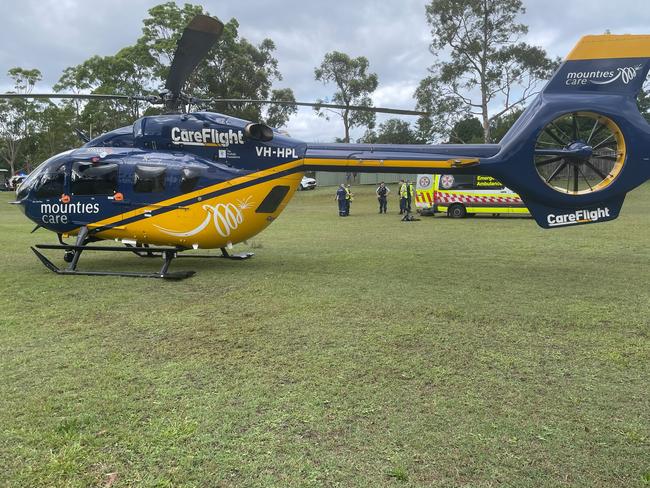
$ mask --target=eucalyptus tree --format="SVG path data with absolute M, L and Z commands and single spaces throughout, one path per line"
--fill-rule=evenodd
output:
M 13 176 L 17 171 L 21 156 L 23 165 L 29 162 L 29 155 L 25 150 L 26 142 L 36 127 L 35 115 L 37 111 L 36 105 L 24 99 L 16 98 L 17 99 L 0 100 L 0 157 L 7 166 Z M 41 72 L 37 69 L 26 69 L 19 67 L 15 67 L 8 70 L 8 75 L 13 81 L 13 93 L 31 93 L 36 83 L 42 79 Z
M 433 113 L 420 121 L 420 127 L 429 139 L 439 135 L 448 136 L 451 129 L 459 120 L 473 116 L 479 117 L 483 130 L 483 141 L 491 142 L 492 122 L 515 108 L 521 108 L 538 90 L 542 81 L 548 78 L 558 62 L 550 60 L 543 49 L 521 42 L 529 28 L 517 19 L 526 12 L 521 0 L 432 0 L 426 7 L 426 16 L 432 32 L 431 53 L 442 58 L 430 67 L 429 75 L 422 80 L 415 93 L 419 109 Z
M 347 108 L 338 110 L 318 108 L 313 109 L 320 115 L 329 120 L 329 113 L 335 113 L 342 119 L 344 127 L 344 137 L 341 142 L 350 143 L 350 130 L 355 127 L 366 127 L 370 129 L 374 128 L 375 122 L 375 114 L 367 111 L 353 111 L 349 107 L 353 106 L 372 107 L 371 95 L 376 89 L 378 85 L 378 79 L 376 73 L 368 73 L 369 65 L 368 59 L 362 56 L 353 58 L 342 52 L 334 51 L 326 54 L 323 61 L 319 67 L 315 68 L 315 79 L 326 84 L 333 83 L 337 89 L 328 102 L 343 105 Z

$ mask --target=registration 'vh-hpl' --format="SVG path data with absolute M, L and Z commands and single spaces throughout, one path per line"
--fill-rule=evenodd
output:
M 132 125 L 114 130 L 86 142 L 82 147 L 59 154 L 42 163 L 18 188 L 16 201 L 32 221 L 58 235 L 59 244 L 37 245 L 31 249 L 48 268 L 60 274 L 120 275 L 180 279 L 193 275 L 193 271 L 169 272 L 170 262 L 187 250 L 219 248 L 226 258 L 247 258 L 250 254 L 229 254 L 230 247 L 259 233 L 279 216 L 299 185 L 305 171 L 445 173 L 493 176 L 518 193 L 539 225 L 545 228 L 573 226 L 616 219 L 627 193 L 650 178 L 650 128 L 637 108 L 636 99 L 650 67 L 650 35 L 600 35 L 583 37 L 499 144 L 469 145 L 394 145 L 309 143 L 293 139 L 268 126 L 208 111 L 183 112 L 187 105 L 208 105 L 216 100 L 198 100 L 181 92 L 186 80 L 222 34 L 223 26 L 215 17 L 197 16 L 186 28 L 179 41 L 163 93 L 156 96 L 131 97 L 122 95 L 4 94 L 0 97 L 137 99 L 164 104 L 168 114 L 142 117 Z M 143 256 L 163 256 L 162 269 L 153 273 L 82 271 L 77 267 L 82 251 L 128 251 Z M 64 250 L 65 268 L 58 267 L 38 250 L 55 249 Z M 377 112 L 419 114 L 413 111 L 362 107 Z M 337 105 L 286 102 L 291 104 L 343 108 Z M 116 241 L 121 245 L 95 245 L 102 240 Z M 74 243 L 64 242 L 69 236 L 77 236 Z M 246 103 L 268 103 L 262 99 Z

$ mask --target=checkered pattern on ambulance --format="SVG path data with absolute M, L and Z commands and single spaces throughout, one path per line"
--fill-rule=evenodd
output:
M 416 191 L 416 204 L 427 204 L 432 205 L 433 203 L 433 196 L 431 191 Z
M 491 203 L 500 204 L 523 204 L 522 200 L 517 196 L 478 196 L 455 193 L 443 192 L 436 191 L 434 196 L 436 203 L 474 203 L 487 204 Z

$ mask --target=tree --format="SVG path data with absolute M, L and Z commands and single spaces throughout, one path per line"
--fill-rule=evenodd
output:
M 417 135 L 408 122 L 398 119 L 393 118 L 381 123 L 377 132 L 373 130 L 368 130 L 359 142 L 363 143 L 380 144 L 417 144 L 422 142 Z
M 519 108 L 532 96 L 536 94 L 540 81 L 548 78 L 558 61 L 549 61 L 544 50 L 519 41 L 527 32 L 527 26 L 517 22 L 517 17 L 525 13 L 521 0 L 433 0 L 426 7 L 427 20 L 432 30 L 432 42 L 429 50 L 436 56 L 442 49 L 449 53 L 449 61 L 436 62 L 430 69 L 430 75 L 421 81 L 416 93 L 418 108 L 435 114 L 420 122 L 420 129 L 430 137 L 447 134 L 456 122 L 470 115 L 479 117 L 483 130 L 483 141 L 490 142 L 491 122 L 515 108 Z
M 473 116 L 469 116 L 456 122 L 450 133 L 449 142 L 453 144 L 468 144 L 484 142 L 484 135 L 482 126 L 480 120 Z
M 35 105 L 24 99 L 10 99 L 0 101 L 0 158 L 8 165 L 12 175 L 15 175 L 18 159 L 21 155 L 25 140 L 29 137 L 35 126 L 34 117 L 36 110 Z M 16 67 L 8 70 L 8 75 L 14 82 L 13 93 L 31 93 L 36 83 L 42 79 L 41 72 L 37 69 L 27 69 Z
M 122 48 L 116 55 L 103 57 L 93 56 L 76 67 L 67 67 L 58 82 L 54 87 L 55 91 L 61 91 L 77 93 L 86 92 L 104 94 L 140 95 L 158 88 L 152 83 L 151 72 L 146 65 L 151 63 L 148 52 L 139 45 Z M 74 100 L 62 104 L 74 107 L 76 116 L 74 123 L 92 133 L 100 133 L 129 124 L 142 115 L 150 107 L 144 102 L 127 102 L 120 100 L 92 100 L 85 102 Z
M 69 104 L 58 105 L 51 102 L 42 104 L 38 112 L 33 114 L 36 126 L 25 141 L 24 152 L 28 155 L 27 162 L 37 164 L 62 151 L 79 146 L 80 140 L 72 129 L 71 121 L 75 120 L 75 110 L 73 105 Z M 26 164 L 25 170 L 30 172 L 32 168 L 30 164 Z
M 297 113 L 297 107 L 294 105 L 270 105 L 266 112 L 265 122 L 272 127 L 282 127 L 287 123 L 291 115 Z M 271 100 L 282 101 L 291 101 L 295 102 L 295 98 L 292 89 L 286 88 L 274 90 L 272 92 Z
M 347 107 L 342 110 L 326 110 L 315 108 L 317 114 L 329 120 L 328 113 L 335 113 L 343 119 L 344 129 L 343 142 L 350 142 L 350 130 L 355 127 L 366 127 L 373 129 L 375 122 L 375 113 L 363 111 L 353 111 L 348 108 L 353 105 L 371 107 L 372 103 L 370 96 L 376 89 L 378 85 L 377 74 L 368 72 L 369 64 L 367 58 L 363 57 L 352 58 L 344 53 L 334 51 L 326 54 L 323 61 L 319 67 L 315 68 L 315 79 L 324 83 L 335 83 L 337 90 L 331 98 L 331 103 L 340 104 Z
M 491 142 L 498 143 L 509 130 L 523 112 L 523 108 L 518 108 L 491 120 Z

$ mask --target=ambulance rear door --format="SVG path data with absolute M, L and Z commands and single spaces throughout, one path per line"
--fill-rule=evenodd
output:
M 418 174 L 417 176 L 415 194 L 415 199 L 416 207 L 422 215 L 432 214 L 435 212 L 434 201 L 434 182 L 437 175 L 427 174 Z

